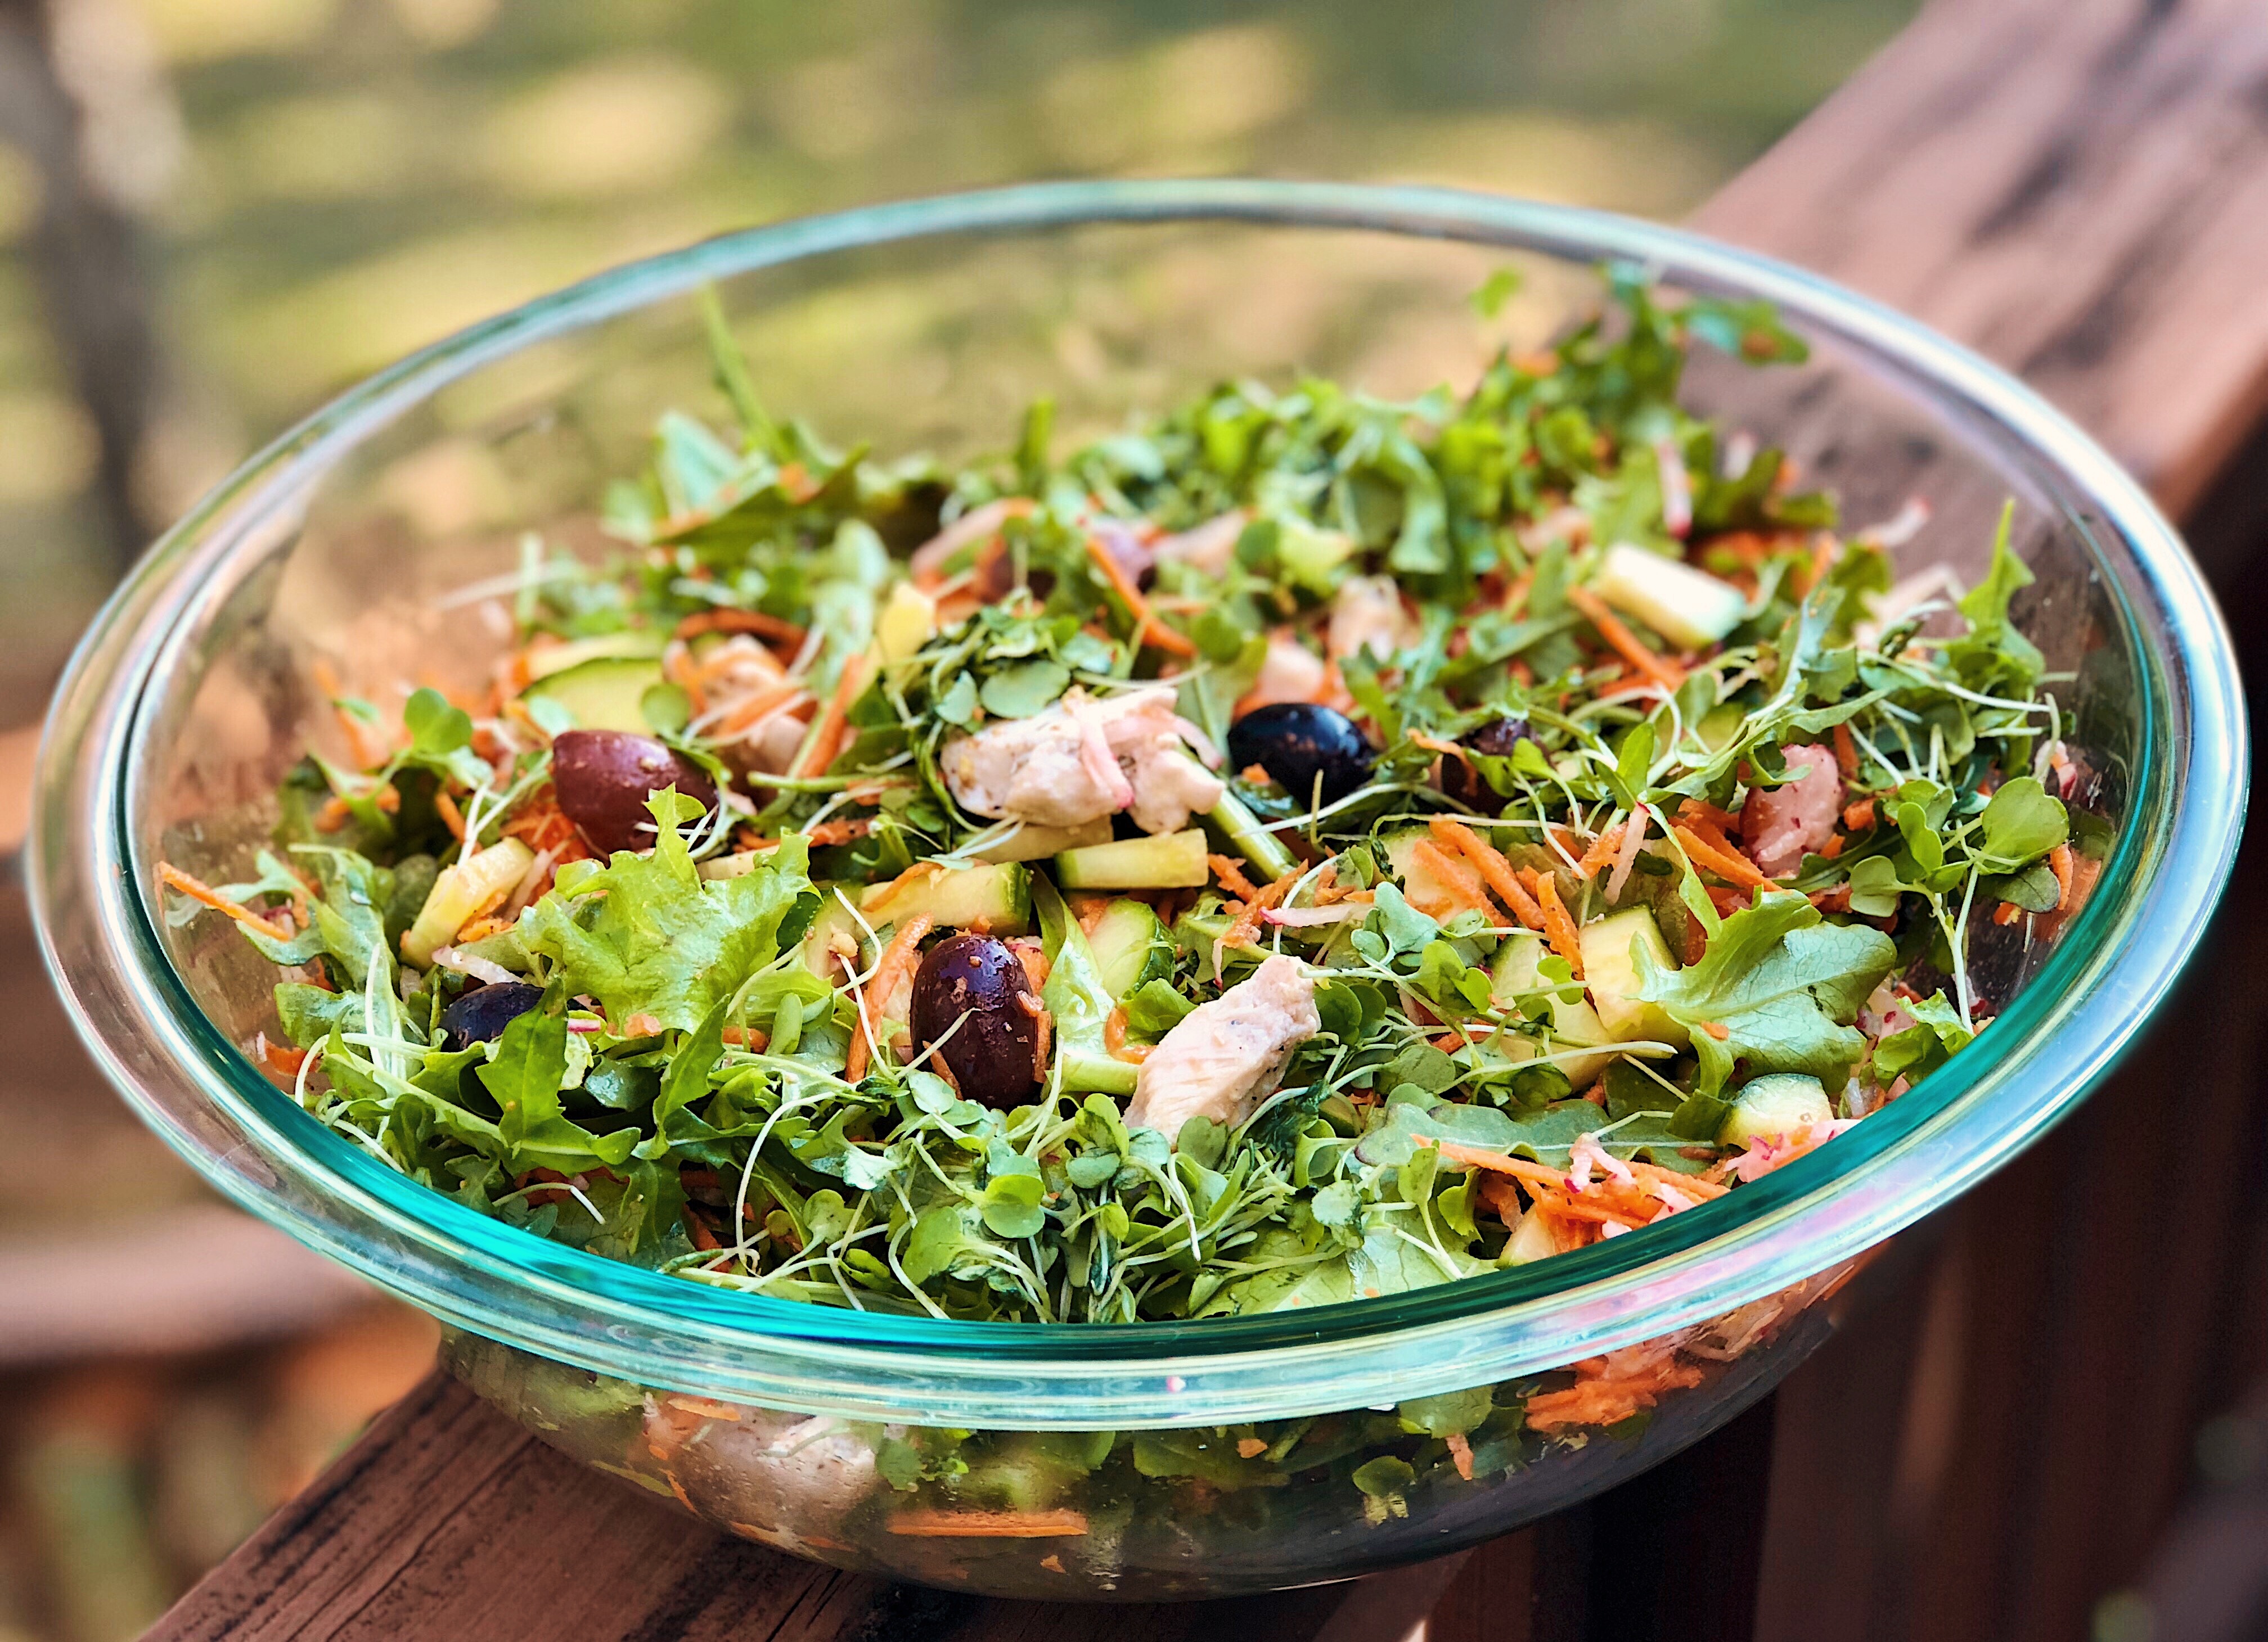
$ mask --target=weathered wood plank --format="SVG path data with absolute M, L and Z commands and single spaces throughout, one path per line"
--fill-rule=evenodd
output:
M 2235 1311 L 2240 1202 L 2261 1107 L 2249 1072 L 2263 1048 L 2268 970 L 2222 932 L 2201 953 L 2193 986 L 2088 1108 L 1950 1215 L 1928 1305 L 1874 1325 L 1879 1350 L 1829 1352 L 1785 1385 L 1759 1638 L 2042 1638 L 2083 1634 L 2092 1602 L 2133 1574 L 2180 1491 L 2192 1431 L 2218 1385 L 2213 1351 Z M 1809 266 L 1901 306 L 2023 374 L 2105 441 L 2192 530 L 2256 678 L 2267 657 L 2268 441 L 2248 446 L 2268 401 L 2268 9 L 2245 0 L 1937 0 L 1907 32 L 1699 215 L 1704 229 Z M 2129 1189 L 2132 1140 L 2163 1122 L 2174 1067 L 2185 1131 L 2183 1213 Z M 2264 869 L 2249 854 L 2233 899 L 2257 891 Z M 1891 1365 L 1918 1352 L 1910 1381 Z

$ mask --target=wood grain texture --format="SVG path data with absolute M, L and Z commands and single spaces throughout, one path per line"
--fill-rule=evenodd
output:
M 1697 225 L 1829 275 L 1914 314 L 2014 369 L 2076 417 L 2178 511 L 2195 504 L 2268 405 L 2268 314 L 2259 271 L 2268 265 L 2268 9 L 2250 0 L 1939 0 L 1792 134 L 1707 203 Z
M 1764 1642 L 1825 1638 L 2029 1640 L 2085 1635 L 2095 1602 L 2134 1578 L 2185 1486 L 2192 1431 L 2227 1391 L 2219 1347 L 2260 1301 L 2246 1257 L 2259 1215 L 2246 1206 L 2264 1106 L 2252 1074 L 2268 1044 L 2268 966 L 2223 924 L 2201 951 L 2191 981 L 2115 1078 L 2052 1136 L 1947 1215 L 1939 1263 L 1910 1309 L 1824 1352 L 1786 1385 L 1757 1636 Z M 1906 309 L 2026 377 L 2132 465 L 2191 530 L 2255 678 L 2268 667 L 2268 442 L 2257 436 L 2268 392 L 2268 8 L 2250 0 L 1937 0 L 1908 31 L 1698 216 L 1706 230 L 1815 268 Z M 2161 1125 L 2176 1098 L 2185 1138 L 2181 1213 L 2130 1187 L 2132 1139 Z M 2258 838 L 2249 839 L 2232 905 L 2268 891 Z
M 995 1602 L 912 1587 L 821 1567 L 718 1534 L 556 1453 L 453 1381 L 437 1374 L 382 1418 L 350 1451 L 186 1597 L 149 1635 L 146 1642 L 520 1642 L 560 1637 L 595 1642 L 1195 1642 L 1226 1634 L 1244 1642 L 1361 1642 L 1408 1631 L 1436 1602 L 1447 1574 L 1440 1570 L 1256 1599 L 1178 1604 L 1095 1606 Z M 1343 1609 L 1353 1623 L 1330 1629 Z

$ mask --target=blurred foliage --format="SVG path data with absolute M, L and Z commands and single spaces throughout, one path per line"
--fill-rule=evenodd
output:
M 1675 216 L 1800 116 L 1911 15 L 1914 0 L 1441 0 L 1419 7 L 1292 0 L 841 0 L 821 6 L 773 0 L 53 0 L 95 11 L 114 55 L 154 56 L 173 105 L 126 118 L 114 143 L 152 223 L 158 319 L 175 364 L 157 432 L 137 465 L 145 512 L 169 518 L 243 453 L 340 385 L 418 343 L 604 265 L 750 222 L 895 196 L 1038 176 L 1228 172 L 1459 183 Z M 40 191 L 22 155 L 0 144 L 0 623 L 2 705 L 21 717 L 100 589 L 89 571 L 94 437 L 49 344 L 18 253 Z

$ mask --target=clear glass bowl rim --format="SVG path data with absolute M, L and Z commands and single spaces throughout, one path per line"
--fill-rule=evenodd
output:
M 342 395 L 244 465 L 161 539 L 107 604 L 74 655 L 48 722 L 26 872 L 44 953 L 83 1039 L 144 1118 L 227 1196 L 449 1323 L 560 1361 L 667 1389 L 851 1417 L 1027 1428 L 1213 1424 L 1369 1405 L 1555 1366 L 1719 1314 L 1859 1254 L 1968 1188 L 2034 1140 L 2102 1076 L 2175 980 L 2226 883 L 2241 829 L 2248 737 L 2233 651 L 2213 600 L 2176 535 L 2138 485 L 2058 411 L 1996 367 L 1902 315 L 1804 271 L 1678 230 L 1586 209 L 1446 189 L 1211 180 L 1040 184 L 901 202 L 748 229 L 602 274 L 438 341 Z M 1636 260 L 1687 289 L 1771 299 L 1800 326 L 1920 378 L 1943 405 L 2014 441 L 2086 505 L 2064 521 L 2089 542 L 2134 656 L 2144 739 L 2128 817 L 2095 896 L 2043 971 L 1966 1055 L 1857 1131 L 1742 1191 L 1636 1235 L 1523 1269 L 1312 1312 L 1143 1325 L 979 1324 L 864 1314 L 706 1289 L 530 1236 L 399 1176 L 315 1123 L 268 1082 L 201 1011 L 158 942 L 146 867 L 132 844 L 133 768 L 151 683 L 166 678 L 196 590 L 231 554 L 258 553 L 348 451 L 443 385 L 508 353 L 749 270 L 860 247 L 944 235 L 1033 233 L 1094 224 L 1208 221 L 1456 239 L 1586 260 Z M 217 1150 L 172 1108 L 217 1117 L 245 1143 Z M 276 1174 L 311 1191 L 320 1210 L 285 1200 Z

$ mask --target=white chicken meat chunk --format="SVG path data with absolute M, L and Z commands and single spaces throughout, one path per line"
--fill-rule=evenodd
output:
M 1749 792 L 1741 813 L 1743 847 L 1760 870 L 1769 877 L 1779 878 L 1799 868 L 1806 854 L 1822 850 L 1834 835 L 1836 823 L 1845 803 L 1845 790 L 1833 751 L 1815 744 L 1799 744 L 1783 748 L 1784 765 L 1792 780 L 1774 789 L 1757 788 Z
M 1140 1067 L 1125 1120 L 1174 1138 L 1189 1118 L 1202 1115 L 1229 1127 L 1243 1121 L 1275 1088 L 1291 1050 L 1321 1029 L 1314 981 L 1297 961 L 1278 955 L 1267 957 L 1251 977 L 1189 1014 L 1171 1029 Z
M 1327 678 L 1326 663 L 1303 646 L 1289 628 L 1279 628 L 1270 634 L 1264 658 L 1251 687 L 1235 704 L 1239 715 L 1269 705 L 1314 701 L 1322 690 Z
M 1150 545 L 1157 560 L 1186 563 L 1217 579 L 1226 575 L 1238 541 L 1251 518 L 1248 512 L 1239 509 L 1222 514 L 1179 534 L 1164 537 Z
M 1341 584 L 1336 595 L 1328 628 L 1327 644 L 1331 658 L 1341 661 L 1365 650 L 1380 663 L 1390 663 L 1398 652 L 1415 642 L 1418 630 L 1406 612 L 1395 581 L 1390 576 L 1352 576 Z
M 1182 830 L 1192 813 L 1211 810 L 1224 796 L 1225 784 L 1189 754 L 1192 744 L 1209 758 L 1218 758 L 1197 731 L 1175 715 L 1174 688 L 1159 685 L 1094 700 L 1075 686 L 1056 705 L 1032 717 L 1005 721 L 946 743 L 939 753 L 940 770 L 957 803 L 973 814 L 1045 826 L 1075 827 L 1127 809 L 1142 830 L 1152 834 Z

